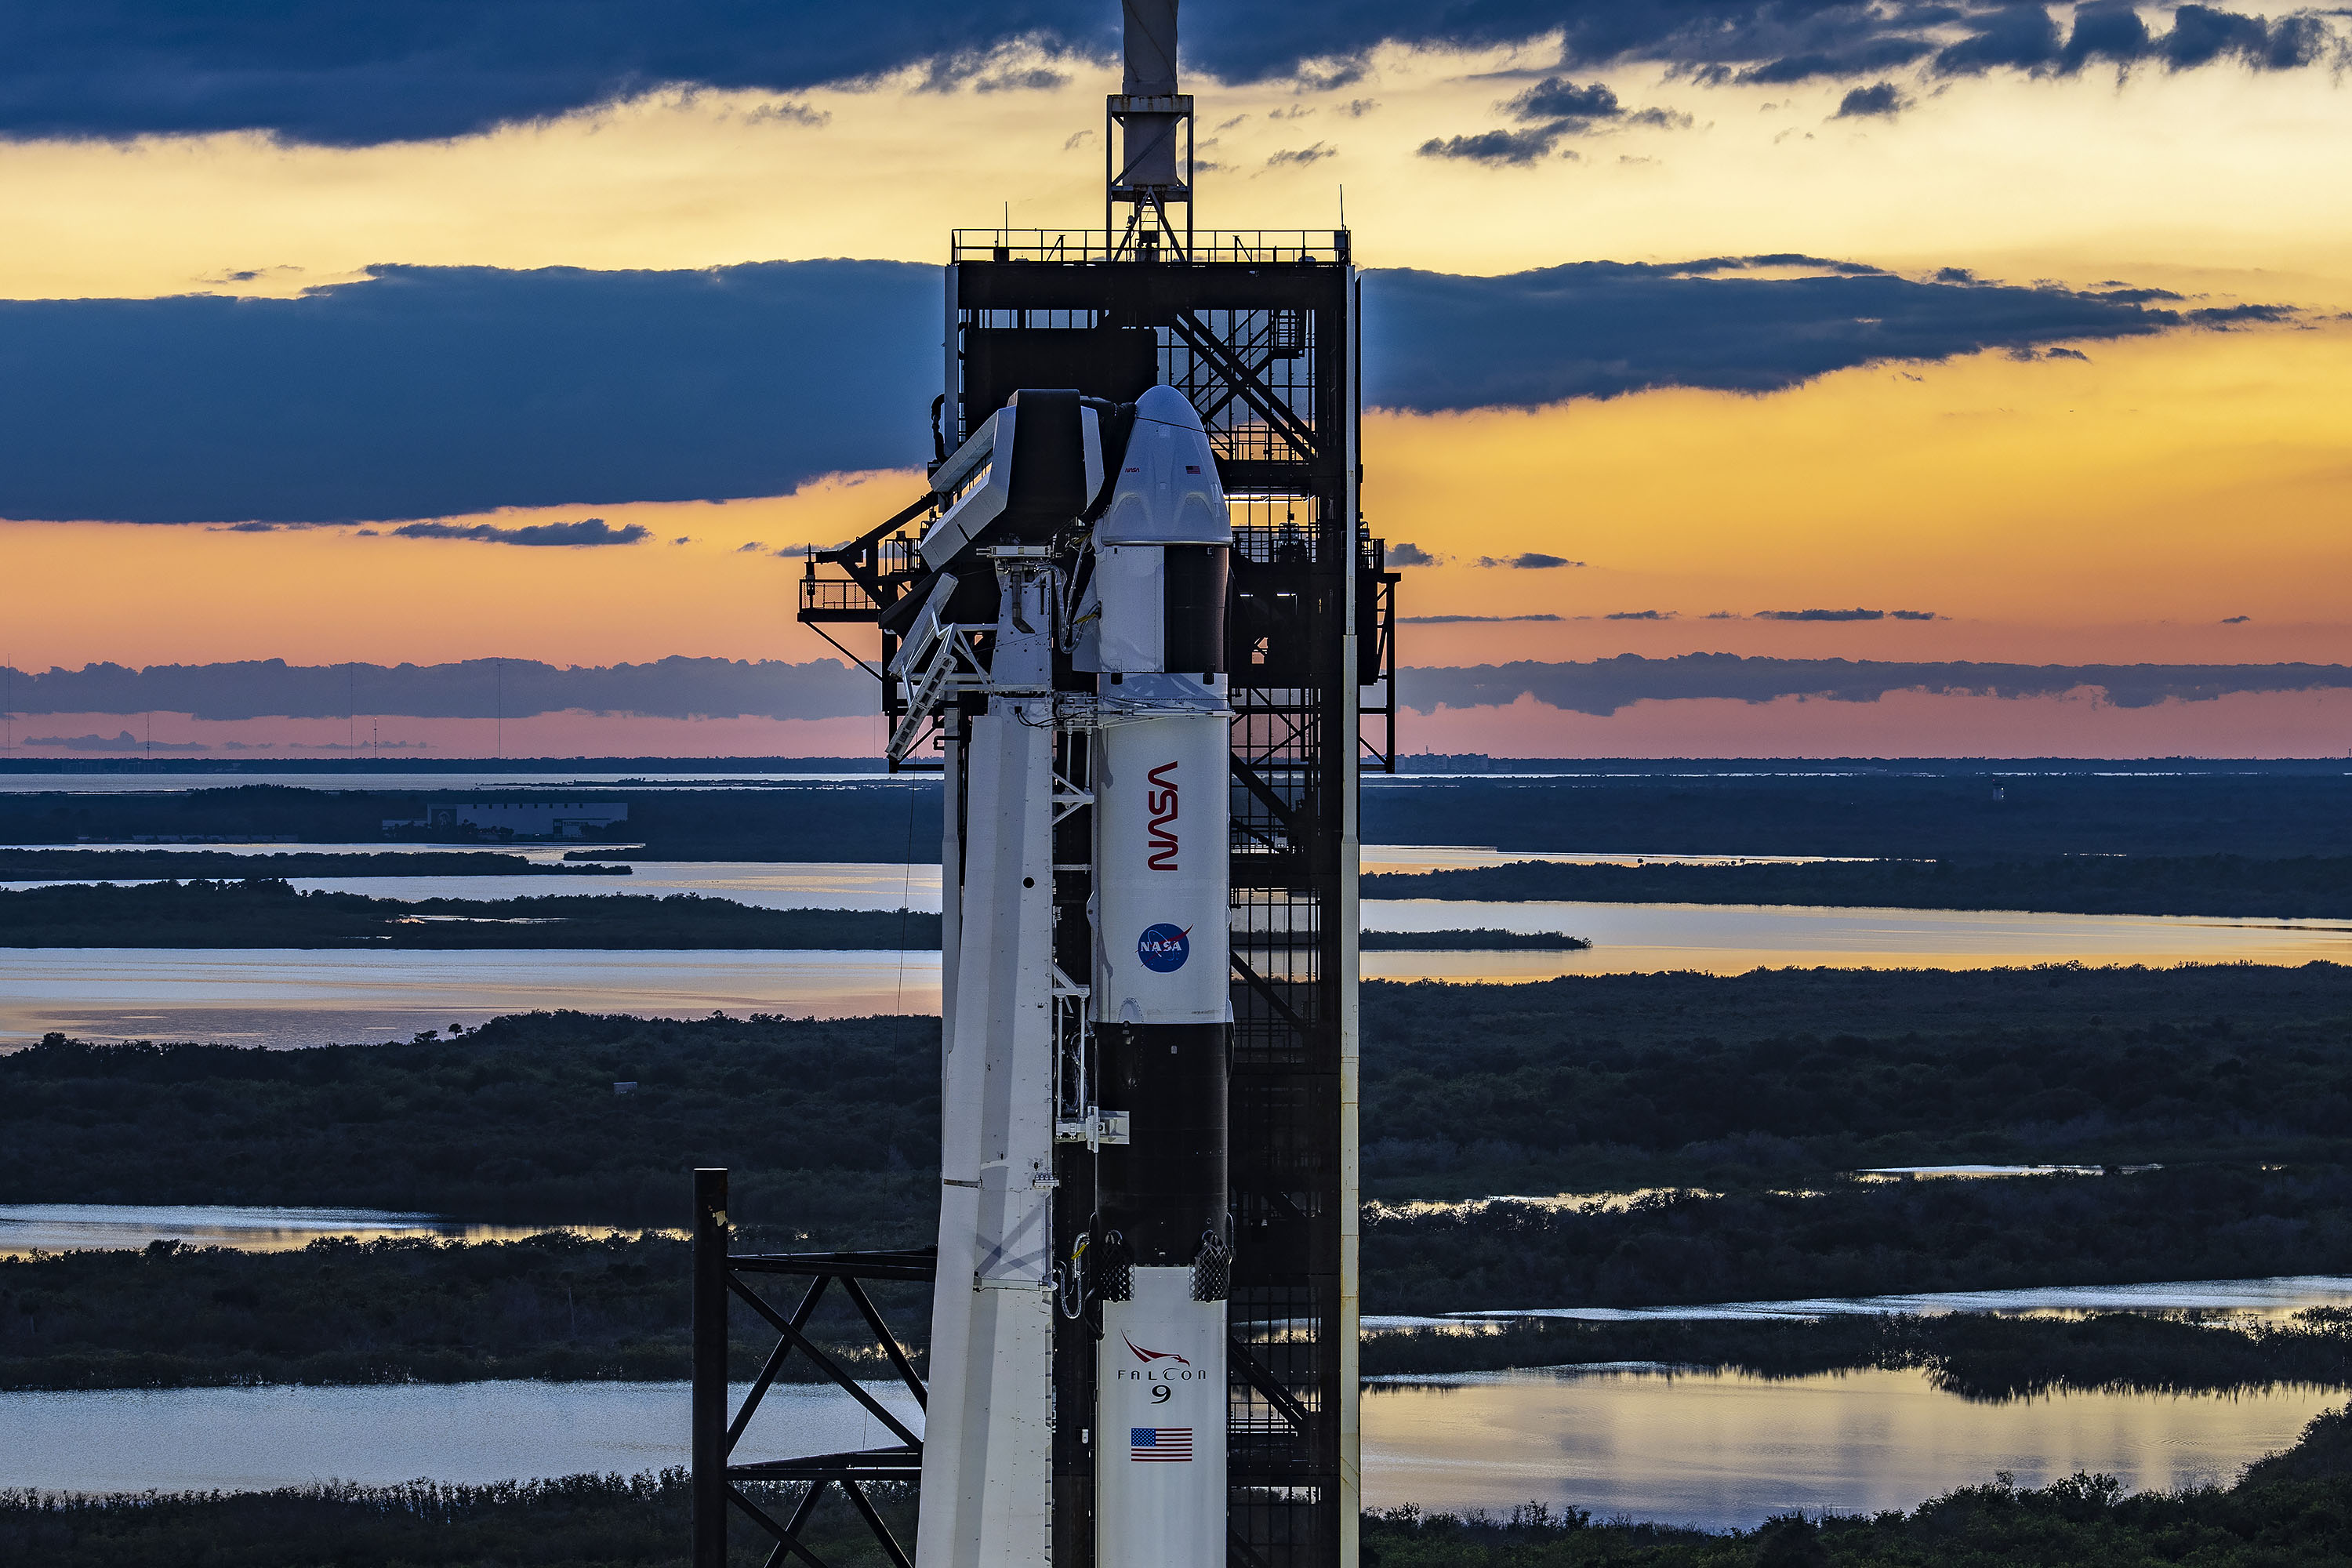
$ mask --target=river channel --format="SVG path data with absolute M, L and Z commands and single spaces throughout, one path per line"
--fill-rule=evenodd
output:
M 593 951 L 355 952 L 315 950 L 0 949 L 0 1050 L 56 1029 L 90 1038 L 198 1038 L 277 1047 L 387 1039 L 536 1008 L 698 1017 L 717 1011 L 828 1016 L 938 1011 L 939 965 L 935 952 Z M 2352 962 L 2352 923 L 2338 921 L 1761 906 L 1369 900 L 1361 909 L 1366 928 L 1392 932 L 1475 927 L 1577 934 L 1594 945 L 1580 952 L 1379 952 L 1363 956 L 1367 979 L 1522 983 L 1569 974 L 1689 971 L 1725 974 L 1780 966 L 1975 968 L 2071 962 L 2101 964 Z M 368 878 L 298 879 L 299 886 L 402 898 L 697 892 L 772 908 L 938 909 L 938 868 L 853 864 L 641 862 L 630 877 Z M 1491 851 L 1391 847 L 1368 853 L 1367 863 L 1401 868 L 1527 858 Z
M 1633 1367 L 1458 1375 L 1371 1384 L 1363 1404 L 1366 1506 L 1505 1510 L 1528 1500 L 1712 1528 L 1753 1525 L 1775 1511 L 1902 1508 L 2005 1470 L 2028 1486 L 2084 1470 L 2114 1474 L 2135 1490 L 2228 1480 L 2250 1459 L 2291 1444 L 2305 1421 L 2343 1396 L 2295 1387 L 2226 1397 L 2083 1394 L 1979 1405 L 1936 1390 L 1920 1373 L 1864 1372 L 1783 1379 Z M 471 1482 L 593 1471 L 637 1472 L 687 1462 L 685 1384 L 512 1383 L 350 1388 L 254 1388 L 0 1394 L 0 1486 L 90 1490 L 257 1489 L 334 1479 L 383 1484 L 419 1478 Z M 881 1446 L 894 1439 L 846 1395 L 814 1386 L 780 1387 L 747 1434 L 742 1452 L 751 1458 Z M 876 1384 L 874 1394 L 910 1426 L 916 1415 L 903 1391 Z

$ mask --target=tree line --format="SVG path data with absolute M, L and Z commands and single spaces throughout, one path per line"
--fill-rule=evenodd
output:
M 1945 858 L 1771 864 L 1579 864 L 1528 860 L 1497 867 L 1369 875 L 1362 879 L 1362 894 L 1370 898 L 2032 910 L 2077 913 L 2339 919 L 2352 916 L 2352 856 L 2259 858 L 2239 856 L 2072 856 L 1978 863 Z
M 0 892 L 0 946 L 418 950 L 938 949 L 940 917 L 924 912 L 758 908 L 688 892 L 664 896 L 579 894 L 488 900 L 435 898 L 405 900 L 326 890 L 299 891 L 280 877 L 165 882 L 126 885 L 67 883 Z

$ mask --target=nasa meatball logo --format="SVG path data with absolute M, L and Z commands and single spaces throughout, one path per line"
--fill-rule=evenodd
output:
M 1150 926 L 1143 932 L 1138 943 L 1138 956 L 1147 968 L 1156 973 L 1171 973 L 1182 967 L 1190 954 L 1189 931 L 1165 922 Z

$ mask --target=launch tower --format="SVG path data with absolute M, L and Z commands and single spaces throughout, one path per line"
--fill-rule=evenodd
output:
M 942 390 L 933 405 L 929 489 L 858 539 L 810 559 L 798 616 L 829 637 L 875 626 L 891 768 L 943 774 L 944 1171 L 925 1438 L 871 1454 L 736 1465 L 721 1366 L 698 1373 L 698 1518 L 722 1508 L 728 1478 L 837 1480 L 864 1507 L 858 1479 L 922 1477 L 922 1528 L 911 1568 L 1353 1568 L 1359 1505 L 1357 1134 L 1359 773 L 1394 767 L 1393 578 L 1359 512 L 1358 289 L 1348 231 L 1207 232 L 1192 224 L 1192 98 L 1177 90 L 1174 0 L 1127 0 L 1125 89 L 1107 100 L 1105 227 L 956 230 L 945 278 Z M 910 1253 L 724 1258 L 722 1214 L 710 1300 L 743 1273 L 908 1279 L 934 1267 Z M 1199 1491 L 1222 1460 L 1222 1509 Z M 1170 1381 L 1179 1364 L 1217 1387 Z

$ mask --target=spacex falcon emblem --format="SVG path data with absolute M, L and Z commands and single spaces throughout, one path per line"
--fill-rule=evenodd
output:
M 1160 1361 L 1171 1361 L 1181 1366 L 1190 1367 L 1191 1363 L 1188 1359 L 1177 1353 L 1150 1350 L 1136 1346 L 1130 1338 L 1122 1333 L 1121 1337 L 1132 1353 L 1141 1362 L 1147 1364 Z

